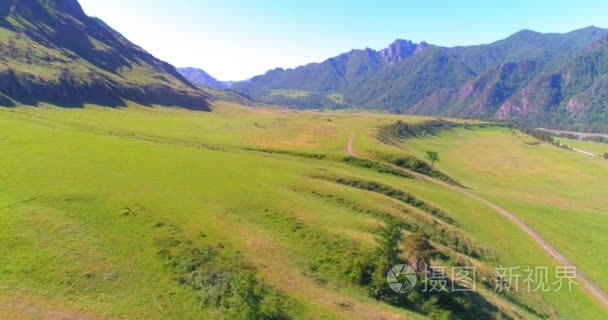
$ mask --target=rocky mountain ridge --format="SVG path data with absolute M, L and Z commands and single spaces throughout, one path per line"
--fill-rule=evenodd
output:
M 344 108 L 355 107 L 401 113 L 524 121 L 531 124 L 582 128 L 608 125 L 603 97 L 590 97 L 603 91 L 603 77 L 594 78 L 591 85 L 586 79 L 592 76 L 594 70 L 585 70 L 585 66 L 594 66 L 598 64 L 595 59 L 603 59 L 599 49 L 604 46 L 608 30 L 591 26 L 566 33 L 540 33 L 529 30 L 522 30 L 505 39 L 484 45 L 449 47 L 430 45 L 424 42 L 417 44 L 407 40 L 397 40 L 386 48 L 376 51 L 371 49 L 353 50 L 322 62 L 309 64 L 293 69 L 274 69 L 247 82 L 236 83 L 232 89 L 258 100 L 298 108 Z M 583 64 L 570 73 L 552 70 L 569 64 Z M 599 56 L 586 62 L 581 60 L 586 51 Z M 279 96 L 291 90 L 308 93 L 294 96 Z M 569 88 L 567 93 L 560 90 L 562 84 Z M 339 103 L 329 97 L 340 97 Z M 572 97 L 566 102 L 562 101 L 566 97 Z M 538 94 L 538 90 L 549 93 Z

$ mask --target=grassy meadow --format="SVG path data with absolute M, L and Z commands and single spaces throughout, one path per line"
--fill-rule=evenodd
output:
M 264 292 L 259 314 L 280 316 L 283 310 L 295 318 L 322 319 L 432 319 L 433 314 L 392 306 L 370 297 L 365 288 L 352 282 L 346 265 L 376 246 L 378 228 L 392 218 L 436 232 L 447 229 L 447 234 L 484 254 L 474 257 L 438 237 L 433 242 L 449 259 L 435 263 L 470 263 L 485 271 L 497 266 L 555 266 L 553 259 L 516 226 L 479 201 L 431 182 L 345 162 L 349 139 L 357 156 L 415 154 L 421 159 L 428 150 L 438 151 L 441 158 L 436 167 L 474 192 L 514 212 L 563 253 L 604 290 L 608 290 L 608 261 L 605 201 L 608 191 L 608 162 L 544 144 L 532 144 L 532 138 L 502 127 L 455 129 L 433 137 L 402 140 L 398 146 L 378 142 L 377 129 L 399 120 L 412 124 L 433 118 L 363 113 L 296 111 L 266 107 L 245 107 L 232 102 L 216 101 L 210 113 L 171 108 L 137 106 L 117 109 L 89 106 L 79 110 L 49 106 L 0 108 L 0 257 L 0 319 L 47 318 L 120 319 L 186 319 L 229 318 L 244 302 L 228 298 L 217 306 L 201 302 L 215 299 L 201 293 L 196 271 L 223 273 L 224 269 L 236 270 L 244 292 Z M 562 318 L 600 319 L 607 311 L 580 286 L 570 292 L 524 293 L 509 297 L 482 288 L 479 295 L 495 307 L 495 313 L 511 319 Z M 448 216 L 432 216 L 425 207 L 416 207 L 381 192 L 338 181 L 369 181 L 410 194 Z
M 594 142 L 590 141 L 578 140 L 563 138 L 558 138 L 560 142 L 574 148 L 588 152 L 592 153 L 600 157 L 601 157 L 608 152 L 608 144 L 604 143 Z
M 437 165 L 441 170 L 456 177 L 465 185 L 477 193 L 515 213 L 561 251 L 579 267 L 581 271 L 592 277 L 603 290 L 608 290 L 608 278 L 605 271 L 608 267 L 608 246 L 608 226 L 605 222 L 608 216 L 605 210 L 605 200 L 608 195 L 608 161 L 559 148 L 546 143 L 536 144 L 530 137 L 503 127 L 472 131 L 464 129 L 457 129 L 437 137 L 419 140 L 406 140 L 405 147 L 421 156 L 426 150 L 438 150 L 443 158 Z M 589 142 L 574 143 L 560 139 L 563 143 L 584 149 L 591 145 L 601 149 L 601 144 Z

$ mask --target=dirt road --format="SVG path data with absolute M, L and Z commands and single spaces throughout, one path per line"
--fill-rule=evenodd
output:
M 598 156 L 590 152 L 575 148 L 572 148 L 573 151 L 589 156 L 593 157 L 597 157 Z
M 608 295 L 596 285 L 562 254 L 554 247 L 550 244 L 535 231 L 512 213 L 501 207 L 470 191 L 458 186 L 452 185 L 440 180 L 436 179 L 411 171 L 411 173 L 422 179 L 462 193 L 481 202 L 495 210 L 499 214 L 511 221 L 534 240 L 539 246 L 559 263 L 563 266 L 571 267 L 575 267 L 578 280 L 580 284 L 604 306 L 608 311 Z M 353 144 L 356 136 L 353 132 L 347 144 L 347 151 L 349 155 L 356 156 Z
M 351 156 L 356 157 L 356 154 L 353 147 L 353 144 L 356 137 L 356 133 L 351 133 L 351 135 L 349 139 L 346 147 L 347 153 Z

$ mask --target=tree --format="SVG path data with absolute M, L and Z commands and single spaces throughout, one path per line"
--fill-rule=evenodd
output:
M 9 56 L 14 57 L 18 54 L 15 41 L 11 38 L 8 42 L 7 46 L 8 54 Z
M 378 250 L 381 252 L 382 256 L 386 258 L 385 265 L 387 269 L 399 262 L 399 256 L 402 252 L 399 246 L 400 242 L 403 240 L 402 229 L 401 224 L 394 222 L 390 222 L 385 226 L 381 226 L 379 234 L 377 240 L 378 246 Z
M 416 270 L 414 271 L 421 272 L 427 270 L 430 265 L 431 260 L 434 258 L 437 253 L 433 247 L 428 240 L 429 236 L 421 232 L 416 232 L 409 237 L 406 241 L 405 246 L 405 250 L 406 254 L 409 258 L 410 266 Z
M 438 152 L 432 151 L 428 151 L 426 152 L 427 158 L 431 163 L 431 168 L 433 168 L 435 162 L 439 162 L 440 160 Z
M 381 226 L 378 236 L 376 239 L 378 252 L 374 255 L 377 257 L 374 262 L 374 266 L 371 274 L 368 289 L 370 295 L 378 300 L 393 299 L 396 297 L 388 285 L 386 278 L 389 270 L 394 266 L 403 262 L 399 257 L 402 251 L 399 246 L 403 239 L 401 224 L 391 220 L 385 226 Z

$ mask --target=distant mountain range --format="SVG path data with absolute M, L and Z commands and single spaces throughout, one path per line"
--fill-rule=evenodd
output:
M 64 106 L 81 106 L 87 103 L 121 107 L 126 101 L 184 107 L 209 111 L 208 100 L 217 94 L 198 86 L 220 89 L 230 88 L 235 92 L 258 101 L 297 108 L 363 108 L 396 113 L 509 120 L 559 129 L 608 130 L 608 29 L 589 27 L 562 34 L 552 33 L 546 34 L 525 30 L 490 44 L 449 48 L 425 43 L 397 40 L 382 50 L 353 50 L 319 63 L 313 63 L 293 69 L 275 69 L 249 80 L 235 83 L 218 81 L 202 70 L 191 68 L 178 69 L 156 58 L 131 42 L 100 20 L 86 15 L 77 0 L 2 0 L 0 4 L 0 105 L 35 104 L 43 102 Z
M 184 107 L 208 111 L 207 95 L 180 75 L 173 66 L 156 58 L 129 41 L 102 21 L 86 15 L 77 0 L 1 0 L 0 5 L 0 105 L 31 104 L 46 102 L 63 106 L 80 106 L 86 103 L 93 103 L 109 106 L 121 106 L 128 100 L 144 104 L 157 104 Z
M 206 86 L 210 88 L 217 89 L 228 89 L 236 82 L 232 81 L 220 81 L 216 79 L 203 70 L 199 68 L 185 67 L 187 68 L 177 68 L 177 71 L 189 81 L 194 84 L 199 85 Z
M 353 50 L 320 63 L 313 63 L 293 69 L 275 69 L 248 81 L 235 83 L 231 89 L 264 102 L 299 108 L 338 108 L 359 107 L 401 113 L 522 121 L 534 125 L 602 130 L 608 127 L 607 40 L 608 30 L 595 27 L 588 27 L 563 34 L 551 33 L 547 34 L 523 30 L 505 39 L 490 44 L 447 48 L 422 42 L 417 44 L 406 40 L 398 40 L 381 50 Z

